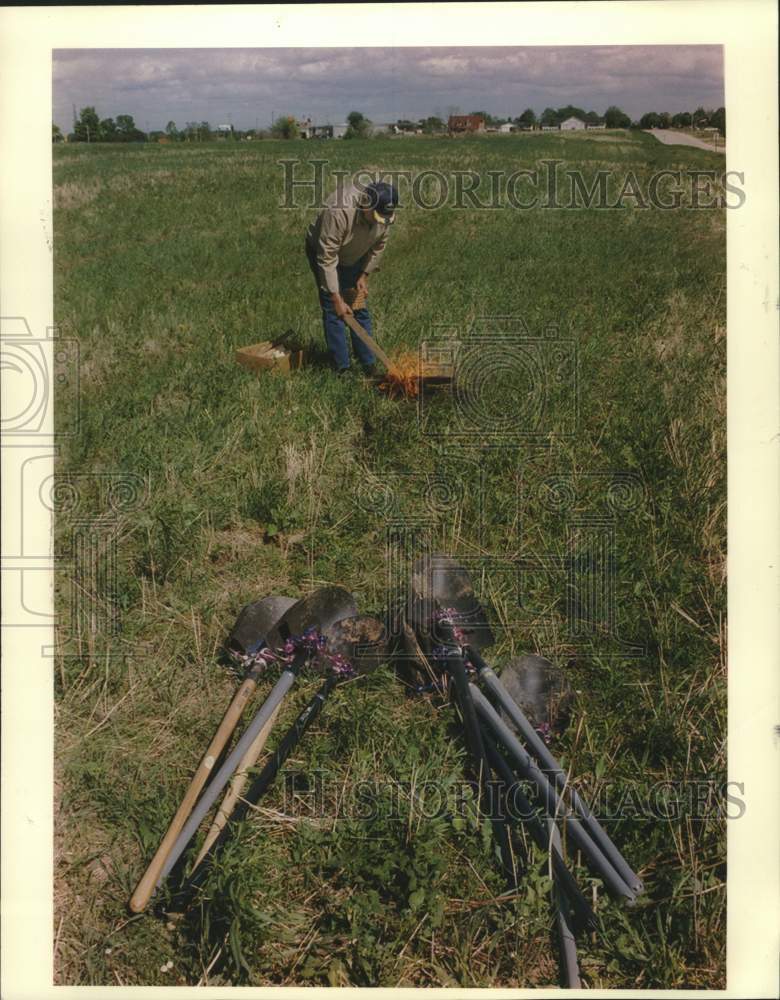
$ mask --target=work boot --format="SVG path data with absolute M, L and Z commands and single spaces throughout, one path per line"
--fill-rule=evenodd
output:
M 368 378 L 374 378 L 377 372 L 375 363 L 370 364 L 362 366 L 363 374 Z

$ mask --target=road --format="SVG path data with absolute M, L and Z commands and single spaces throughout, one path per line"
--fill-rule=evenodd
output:
M 686 145 L 726 154 L 725 153 L 725 146 L 719 147 L 710 145 L 699 139 L 686 133 L 675 130 L 659 129 L 651 129 L 646 131 L 663 143 L 669 145 Z

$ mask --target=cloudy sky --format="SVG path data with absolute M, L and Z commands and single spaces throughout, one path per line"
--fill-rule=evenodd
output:
M 615 103 L 635 119 L 648 110 L 675 112 L 724 105 L 722 47 L 703 46 L 635 46 L 474 48 L 216 49 L 128 49 L 54 50 L 54 121 L 67 131 L 72 127 L 73 106 L 95 105 L 100 118 L 131 113 L 140 129 L 161 129 L 172 119 L 181 127 L 188 121 L 209 121 L 212 126 L 230 122 L 238 128 L 266 127 L 274 114 L 288 113 L 325 121 L 342 122 L 350 110 L 360 110 L 376 123 L 477 109 L 513 118 L 529 106 L 539 113 L 546 107 L 572 104 L 601 113 Z

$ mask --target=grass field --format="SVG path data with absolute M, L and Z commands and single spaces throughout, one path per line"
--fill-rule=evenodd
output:
M 68 621 L 69 573 L 59 581 L 65 627 L 80 630 L 56 664 L 55 975 L 59 984 L 168 985 L 550 986 L 558 980 L 546 879 L 534 855 L 515 899 L 494 903 L 503 888 L 484 823 L 452 810 L 430 817 L 415 788 L 453 789 L 466 773 L 467 759 L 455 712 L 429 695 L 411 696 L 389 666 L 338 691 L 277 785 L 220 864 L 198 918 L 172 924 L 151 915 L 129 920 L 126 903 L 237 683 L 216 656 L 241 605 L 271 591 L 299 597 L 324 582 L 346 585 L 365 611 L 382 612 L 387 599 L 389 525 L 416 523 L 429 543 L 470 561 L 500 639 L 491 656 L 498 669 L 513 654 L 538 650 L 565 668 L 578 696 L 572 724 L 552 745 L 588 794 L 634 792 L 640 807 L 657 781 L 683 796 L 698 781 L 725 781 L 725 212 L 721 209 L 531 210 L 403 209 L 371 291 L 375 324 L 384 347 L 396 352 L 432 338 L 468 338 L 470 329 L 516 332 L 521 318 L 542 382 L 502 362 L 494 344 L 489 388 L 464 436 L 459 401 L 442 393 L 416 405 L 387 399 L 358 376 L 337 380 L 320 360 L 291 376 L 252 376 L 234 364 L 234 349 L 292 328 L 312 347 L 322 348 L 319 313 L 301 242 L 311 209 L 280 210 L 283 157 L 328 157 L 336 168 L 516 170 L 557 158 L 591 178 L 596 170 L 632 171 L 643 185 L 657 169 L 722 169 L 722 156 L 627 133 L 617 139 L 559 136 L 155 146 L 55 148 L 55 322 L 80 344 L 80 431 L 63 450 L 60 472 L 79 476 L 80 503 L 117 543 L 115 601 L 122 631 L 108 643 L 100 633 L 105 607 L 91 621 Z M 658 820 L 627 803 L 609 830 L 648 888 L 633 910 L 611 902 L 581 864 L 577 875 L 596 901 L 601 931 L 579 948 L 583 975 L 590 987 L 725 987 L 725 823 L 716 810 Z M 573 631 L 567 612 L 567 575 L 588 531 L 611 538 L 615 615 Z M 108 518 L 99 483 L 138 494 Z M 318 683 L 312 677 L 290 699 L 282 718 L 290 721 Z M 291 801 L 289 791 L 322 787 L 320 809 Z M 58 518 L 58 545 L 67 551 L 75 516 L 64 509 Z M 372 818 L 349 806 L 364 788 L 371 788 Z M 57 419 L 72 418 L 76 395 L 61 392 Z M 490 437 L 508 425 L 534 434 Z M 569 362 L 552 365 L 558 340 Z

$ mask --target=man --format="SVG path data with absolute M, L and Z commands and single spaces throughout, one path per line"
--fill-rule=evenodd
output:
M 318 287 L 326 342 L 337 372 L 341 374 L 350 370 L 350 358 L 346 338 L 344 317 L 352 314 L 368 334 L 372 335 L 371 317 L 365 306 L 353 310 L 342 295 L 349 289 L 355 289 L 362 299 L 367 293 L 367 277 L 374 271 L 384 250 L 398 201 L 397 191 L 393 185 L 382 182 L 374 182 L 365 187 L 354 185 L 336 191 L 326 200 L 326 206 L 306 232 L 306 254 Z M 369 347 L 352 332 L 352 349 L 367 375 L 373 373 L 375 358 Z

